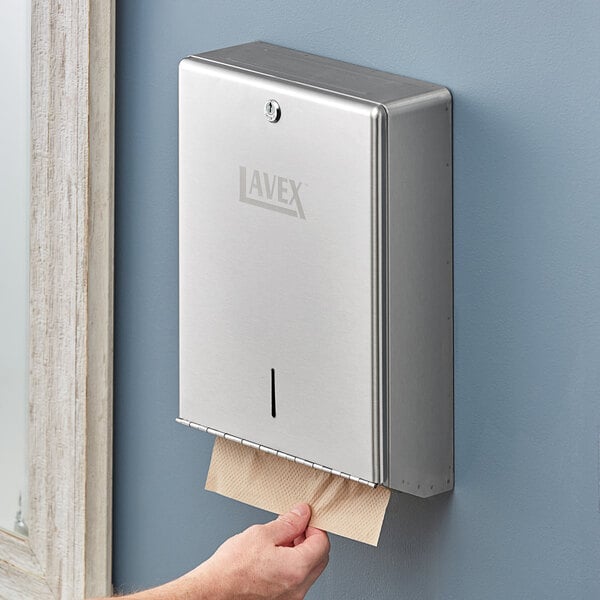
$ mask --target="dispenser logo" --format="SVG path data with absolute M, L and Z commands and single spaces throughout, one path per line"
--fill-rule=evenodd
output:
M 270 174 L 256 170 L 250 170 L 243 166 L 239 166 L 240 182 L 240 201 L 295 217 L 305 220 L 305 215 L 300 198 L 300 189 L 303 184 L 292 179 Z

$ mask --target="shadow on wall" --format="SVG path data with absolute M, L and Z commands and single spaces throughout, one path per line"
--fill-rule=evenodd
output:
M 398 568 L 402 567 L 406 570 L 405 577 L 414 570 L 416 565 L 410 565 L 410 556 L 433 555 L 430 551 L 448 516 L 453 497 L 453 493 L 446 493 L 426 499 L 398 492 L 394 492 L 391 497 L 389 506 L 385 518 L 379 545 L 378 560 L 396 559 L 401 556 L 407 559 L 402 565 L 394 565 Z
M 397 492 L 393 492 L 384 522 L 378 547 L 373 547 L 336 536 L 331 536 L 332 543 L 331 558 L 328 568 L 309 594 L 308 598 L 404 598 L 409 590 L 420 589 L 424 599 L 428 597 L 428 587 L 436 587 L 436 577 L 432 577 L 435 566 L 433 559 L 439 553 L 434 549 L 442 542 L 453 500 L 452 492 L 425 499 Z

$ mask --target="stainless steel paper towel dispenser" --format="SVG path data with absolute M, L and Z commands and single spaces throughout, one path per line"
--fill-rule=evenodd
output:
M 425 498 L 453 488 L 452 97 L 444 87 L 258 42 L 187 57 L 179 65 L 180 350 L 180 422 L 365 483 L 381 484 Z

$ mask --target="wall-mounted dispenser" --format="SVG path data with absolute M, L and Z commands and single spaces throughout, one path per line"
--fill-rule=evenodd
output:
M 265 44 L 252 43 L 189 57 L 181 61 L 179 85 L 180 259 L 180 422 L 284 457 L 366 483 L 381 484 L 425 498 L 453 488 L 452 97 L 444 87 Z

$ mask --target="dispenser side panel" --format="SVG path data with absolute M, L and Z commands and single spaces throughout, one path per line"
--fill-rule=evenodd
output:
M 388 391 L 389 487 L 424 497 L 452 489 L 454 480 L 453 463 L 453 330 L 452 211 L 452 110 L 450 94 L 444 87 L 408 102 L 389 105 L 388 157 L 389 169 L 388 230 L 389 263 L 388 270 L 388 308 L 389 322 Z
M 372 216 L 374 119 L 372 105 L 239 69 L 188 58 L 180 64 L 180 414 L 181 418 L 371 481 L 378 476 L 372 413 Z M 272 124 L 264 115 L 265 102 L 274 98 L 281 107 L 281 120 Z

